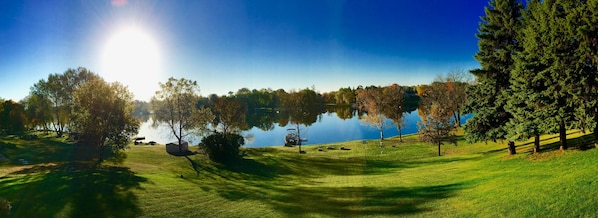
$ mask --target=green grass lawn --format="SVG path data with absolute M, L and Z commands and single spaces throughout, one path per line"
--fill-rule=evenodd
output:
M 5 198 L 12 202 L 14 217 L 300 217 L 385 217 L 408 216 L 431 217 L 531 217 L 549 217 L 596 216 L 598 197 L 598 149 L 590 149 L 591 137 L 572 131 L 568 137 L 573 148 L 563 153 L 558 150 L 558 137 L 551 135 L 542 137 L 542 154 L 531 155 L 531 142 L 518 143 L 518 155 L 511 157 L 506 156 L 506 143 L 487 143 L 466 144 L 461 137 L 459 146 L 447 145 L 442 148 L 443 156 L 437 157 L 436 146 L 418 142 L 416 136 L 407 136 L 401 144 L 395 139 L 386 140 L 381 148 L 378 141 L 360 141 L 308 146 L 302 147 L 308 154 L 298 154 L 297 148 L 273 147 L 247 150 L 243 160 L 224 165 L 212 163 L 199 154 L 188 158 L 169 156 L 163 146 L 133 146 L 113 161 L 107 161 L 99 166 L 83 161 L 87 151 L 60 139 L 48 138 L 25 140 L 0 136 L 0 153 L 9 158 L 9 162 L 0 163 L 0 198 Z M 334 146 L 335 150 L 317 151 L 318 147 Z M 30 165 L 23 165 L 17 159 L 27 159 Z M 341 145 L 352 150 L 339 150 Z

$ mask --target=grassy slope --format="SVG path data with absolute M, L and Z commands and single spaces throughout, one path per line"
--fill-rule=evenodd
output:
M 106 164 L 95 168 L 84 162 L 64 162 L 80 156 L 71 144 L 48 139 L 29 141 L 0 138 L 3 147 L 10 143 L 13 148 L 0 151 L 14 162 L 0 164 L 0 196 L 13 202 L 13 214 L 19 217 L 35 217 L 40 215 L 69 216 L 105 216 L 212 217 L 350 216 L 460 216 L 557 217 L 577 215 L 592 216 L 598 208 L 595 204 L 598 200 L 598 166 L 593 162 L 598 156 L 598 149 L 582 150 L 573 149 L 562 154 L 552 149 L 556 146 L 556 136 L 544 136 L 542 144 L 548 149 L 538 156 L 530 155 L 531 143 L 518 143 L 519 155 L 505 158 L 506 153 L 504 144 L 487 143 L 467 144 L 462 142 L 456 147 L 450 145 L 443 147 L 443 157 L 437 157 L 435 147 L 417 142 L 415 136 L 409 136 L 402 144 L 393 139 L 387 141 L 382 149 L 376 141 L 329 144 L 337 149 L 323 152 L 316 151 L 318 146 L 306 146 L 307 154 L 300 155 L 295 148 L 280 148 L 249 149 L 244 160 L 225 166 L 212 164 L 200 155 L 187 158 L 168 156 L 163 146 L 134 146 L 126 152 L 126 159 L 120 164 Z M 32 168 L 17 167 L 17 158 L 26 158 L 36 165 Z M 577 133 L 569 135 L 572 144 L 579 144 L 588 138 Z M 350 147 L 350 151 L 337 150 L 340 146 Z

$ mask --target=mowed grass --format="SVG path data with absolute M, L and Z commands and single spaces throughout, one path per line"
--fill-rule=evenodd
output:
M 210 162 L 202 154 L 186 157 L 168 156 L 163 146 L 131 146 L 124 155 L 98 166 L 76 159 L 82 155 L 72 144 L 56 139 L 23 140 L 5 137 L 0 139 L 1 152 L 12 161 L 0 164 L 0 198 L 5 198 L 13 203 L 13 217 L 338 217 L 389 217 L 404 216 L 427 217 L 547 217 L 596 216 L 598 197 L 598 149 L 594 149 L 592 138 L 577 132 L 570 132 L 569 139 L 572 148 L 565 152 L 558 151 L 558 137 L 552 135 L 542 136 L 542 152 L 537 155 L 531 154 L 532 142 L 518 143 L 518 154 L 512 157 L 506 155 L 506 143 L 485 143 L 467 144 L 461 136 L 458 146 L 446 145 L 442 147 L 442 156 L 438 158 L 436 146 L 418 142 L 416 136 L 405 137 L 403 143 L 393 138 L 385 141 L 382 148 L 377 140 L 303 146 L 308 154 L 299 154 L 297 148 L 273 147 L 247 150 L 242 160 L 222 165 Z M 27 157 L 31 164 L 24 166 L 15 160 Z M 340 150 L 341 145 L 352 150 Z

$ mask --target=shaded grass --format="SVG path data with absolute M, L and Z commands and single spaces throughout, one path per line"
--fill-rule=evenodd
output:
M 99 217 L 307 217 L 388 217 L 405 216 L 428 217 L 498 216 L 517 217 L 539 216 L 547 217 L 592 216 L 598 208 L 595 204 L 598 199 L 598 166 L 594 162 L 598 155 L 598 149 L 591 149 L 592 138 L 577 132 L 570 132 L 569 138 L 572 149 L 563 153 L 553 149 L 557 139 L 552 135 L 542 136 L 542 154 L 532 155 L 530 150 L 533 145 L 528 142 L 517 143 L 518 155 L 512 157 L 506 156 L 506 142 L 466 144 L 460 137 L 458 146 L 446 145 L 442 147 L 442 157 L 436 156 L 436 146 L 418 142 L 416 135 L 404 137 L 404 143 L 394 138 L 386 140 L 382 148 L 378 141 L 359 141 L 302 147 L 308 154 L 298 154 L 296 148 L 275 147 L 247 149 L 244 159 L 224 164 L 213 163 L 201 155 L 177 157 L 166 154 L 164 146 L 134 146 L 125 152 L 127 157 L 120 165 L 105 164 L 95 168 L 84 162 L 74 161 L 71 145 L 56 139 L 45 139 L 29 142 L 0 138 L 0 143 L 12 143 L 14 148 L 6 150 L 11 158 L 26 154 L 39 163 L 30 168 L 19 166 L 13 162 L 0 166 L 5 172 L 0 180 L 0 196 L 12 200 L 15 214 L 27 217 L 47 216 L 66 217 L 90 217 L 83 211 L 91 211 Z M 318 146 L 339 148 L 343 146 L 352 150 L 330 150 L 318 151 Z M 30 209 L 37 201 L 52 202 L 38 209 Z M 40 154 L 53 154 L 48 157 L 33 157 Z M 55 151 L 45 150 L 49 146 L 56 146 Z
M 13 173 L 14 176 L 0 180 L 0 195 L 12 200 L 13 209 L 12 214 L 16 217 L 58 216 L 65 217 L 132 217 L 139 216 L 142 212 L 137 205 L 138 198 L 129 190 L 135 188 L 139 188 L 140 183 L 147 181 L 147 179 L 137 176 L 127 168 L 114 166 L 93 166 L 88 163 L 72 162 L 70 163 L 36 166 L 18 171 Z

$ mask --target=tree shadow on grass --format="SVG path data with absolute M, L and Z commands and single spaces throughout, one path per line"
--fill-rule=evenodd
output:
M 216 176 L 228 180 L 234 180 L 239 181 L 243 180 L 260 181 L 266 181 L 275 179 L 282 175 L 289 175 L 291 172 L 283 166 L 271 163 L 266 160 L 258 161 L 251 159 L 241 158 L 218 163 L 213 162 L 206 166 L 199 166 L 202 165 L 195 160 L 187 158 L 194 165 L 194 169 L 200 174 L 200 170 L 211 176 Z
M 253 159 L 241 158 L 223 163 L 222 162 L 222 167 L 229 171 L 247 175 L 250 175 L 254 179 L 273 179 L 281 175 L 287 175 L 291 173 L 288 169 L 282 166 L 274 164 L 268 164 L 272 162 L 266 160 L 265 163 L 260 162 Z
M 454 184 L 430 186 L 400 187 L 318 187 L 284 186 L 263 183 L 259 186 L 227 185 L 227 189 L 216 189 L 220 196 L 230 200 L 253 200 L 262 201 L 271 206 L 274 210 L 279 211 L 288 216 L 296 217 L 303 216 L 330 216 L 334 217 L 349 216 L 370 216 L 374 215 L 397 216 L 411 215 L 435 210 L 425 204 L 435 201 L 452 197 L 455 192 L 464 188 L 464 184 Z
M 97 165 L 91 162 L 70 162 L 61 164 L 51 164 L 24 169 L 11 174 L 11 177 L 0 180 L 0 195 L 10 200 L 13 206 L 12 213 L 14 217 L 133 217 L 141 215 L 141 210 L 138 206 L 137 198 L 130 189 L 140 189 L 140 184 L 148 181 L 144 178 L 137 176 L 126 167 Z
M 592 134 L 587 134 L 582 136 L 574 138 L 569 138 L 567 139 L 568 149 L 571 150 L 575 149 L 578 150 L 582 150 L 582 151 L 591 149 L 595 148 L 594 144 L 595 140 Z M 549 144 L 541 145 L 541 147 L 540 152 L 555 151 L 560 149 L 560 141 L 557 141 Z M 532 151 L 530 150 L 530 152 L 534 152 Z
M 432 201 L 452 197 L 454 192 L 462 188 L 462 184 L 450 184 L 448 185 L 412 187 L 392 187 L 388 188 L 368 187 L 319 187 L 315 188 L 305 187 L 299 187 L 288 190 L 282 190 L 280 195 L 272 199 L 270 203 L 278 210 L 293 216 L 309 215 L 348 216 L 383 215 L 397 216 L 421 213 L 435 209 L 423 205 Z
M 10 159 L 12 164 L 20 164 L 18 160 L 22 159 L 27 161 L 31 164 L 72 161 L 82 161 L 96 158 L 98 153 L 96 148 L 82 144 L 59 141 L 49 138 L 39 138 L 41 139 L 29 140 L 24 140 L 16 139 L 12 142 L 0 141 L 0 147 L 6 147 L 2 153 Z

